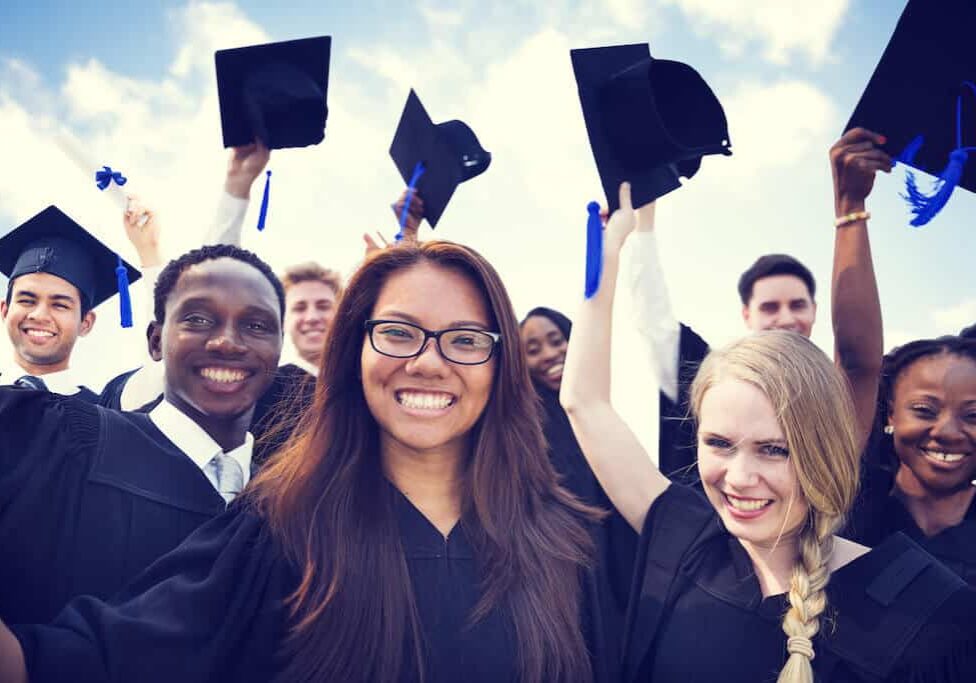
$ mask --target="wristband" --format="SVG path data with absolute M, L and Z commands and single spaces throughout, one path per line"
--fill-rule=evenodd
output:
M 853 212 L 836 218 L 834 225 L 837 228 L 845 227 L 853 223 L 870 219 L 871 213 L 865 210 L 863 211 Z

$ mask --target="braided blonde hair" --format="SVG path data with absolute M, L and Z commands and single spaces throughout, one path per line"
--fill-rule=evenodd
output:
M 699 419 L 702 400 L 707 390 L 722 380 L 732 379 L 750 382 L 766 395 L 774 407 L 785 436 L 801 493 L 810 509 L 798 534 L 799 550 L 788 595 L 790 608 L 784 617 L 782 627 L 787 637 L 787 659 L 777 683 L 813 683 L 813 639 L 820 630 L 820 618 L 827 606 L 826 588 L 829 578 L 828 566 L 835 532 L 841 527 L 857 493 L 860 455 L 857 446 L 855 414 L 847 380 L 820 349 L 805 337 L 791 332 L 769 331 L 749 336 L 709 355 L 702 364 L 691 390 L 692 412 Z

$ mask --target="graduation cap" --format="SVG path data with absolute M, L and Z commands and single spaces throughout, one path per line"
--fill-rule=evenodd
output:
M 224 147 L 239 147 L 259 140 L 270 149 L 301 147 L 317 144 L 323 140 L 328 110 L 326 100 L 328 81 L 331 37 L 324 36 L 217 51 L 215 57 L 218 92 Z
M 491 154 L 483 149 L 473 131 L 463 121 L 455 120 L 434 124 L 415 92 L 411 88 L 390 148 L 390 154 L 404 182 L 419 193 L 424 203 L 424 215 L 431 227 L 435 227 L 455 190 L 459 184 L 484 172 L 490 164 Z M 405 207 L 411 204 L 408 196 Z
M 679 176 L 690 178 L 697 172 L 703 155 L 716 154 L 731 155 L 727 121 L 720 102 L 704 80 L 693 68 L 680 62 L 651 58 L 648 44 L 638 44 L 571 50 L 571 57 L 589 140 L 610 210 L 618 209 L 618 189 L 622 181 L 631 181 L 634 208 L 638 208 L 680 187 Z
M 122 290 L 123 326 L 131 326 L 131 306 L 128 302 L 128 284 L 141 278 L 141 273 L 119 257 L 115 253 L 59 209 L 51 205 L 0 239 L 0 271 L 12 281 L 22 275 L 33 273 L 48 273 L 63 279 L 78 288 L 83 306 L 87 309 L 94 308 Z
M 884 135 L 887 139 L 884 149 L 900 162 L 938 177 L 931 194 L 920 191 L 913 174 L 909 171 L 906 196 L 915 215 L 911 223 L 916 226 L 924 225 L 943 207 L 957 184 L 969 191 L 976 191 L 976 164 L 966 164 L 967 147 L 976 146 L 976 85 L 976 53 L 972 48 L 972 37 L 976 28 L 976 4 L 971 0 L 910 0 L 902 13 L 894 32 L 845 129 L 863 127 Z

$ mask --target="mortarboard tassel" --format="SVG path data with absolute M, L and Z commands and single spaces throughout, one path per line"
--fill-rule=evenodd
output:
M 126 184 L 127 178 L 122 175 L 121 172 L 115 171 L 109 166 L 103 165 L 102 170 L 95 171 L 95 179 L 98 189 L 102 191 L 108 188 L 113 180 L 118 186 L 122 186 Z
M 423 161 L 418 161 L 415 167 L 409 183 L 407 189 L 404 206 L 401 212 L 399 223 L 400 230 L 394 238 L 397 243 L 403 239 L 403 229 L 406 223 L 410 205 L 415 191 L 416 186 L 426 169 Z
M 962 93 L 957 97 L 956 136 L 956 148 L 949 154 L 949 162 L 936 180 L 931 194 L 926 194 L 919 190 L 915 175 L 912 171 L 906 171 L 906 193 L 902 195 L 909 204 L 914 217 L 909 224 L 917 228 L 923 226 L 933 219 L 946 204 L 961 179 L 968 155 L 975 147 L 962 147 Z M 898 158 L 898 162 L 911 166 L 915 156 L 924 143 L 924 137 L 920 135 L 913 139 Z M 962 83 L 976 94 L 976 87 L 973 83 L 966 81 Z
M 118 292 L 120 297 L 120 310 L 121 326 L 124 328 L 129 328 L 133 326 L 132 306 L 129 291 L 129 283 L 127 270 L 122 261 L 121 257 L 117 255 L 117 264 L 116 271 Z
M 266 174 L 266 179 L 261 206 L 260 208 L 257 226 L 257 231 L 263 231 L 265 226 L 268 209 L 271 171 L 267 169 Z
M 584 294 L 587 299 L 591 298 L 598 290 L 602 273 L 603 259 L 603 229 L 600 214 L 600 205 L 596 202 L 590 202 L 587 206 L 588 215 L 586 237 L 586 256 L 585 289 Z

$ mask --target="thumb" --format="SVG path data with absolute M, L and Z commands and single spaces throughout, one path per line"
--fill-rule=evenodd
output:
M 625 181 L 621 183 L 619 190 L 619 205 L 621 210 L 626 210 L 633 211 L 631 196 L 631 184 Z

